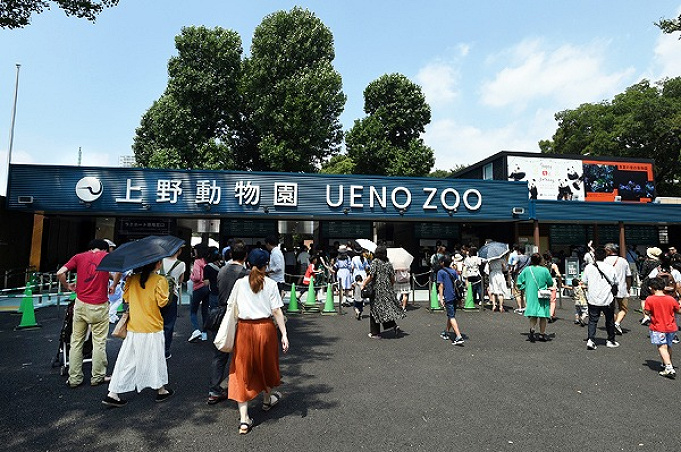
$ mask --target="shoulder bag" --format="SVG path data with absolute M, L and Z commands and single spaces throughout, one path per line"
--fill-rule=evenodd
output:
M 123 339 L 127 336 L 127 324 L 129 317 L 128 311 L 122 313 L 120 318 L 111 334 L 112 337 Z
M 533 272 L 531 267 L 530 266 L 529 270 L 536 285 L 537 285 L 538 291 L 538 298 L 542 298 L 544 299 L 548 298 L 550 299 L 552 295 L 552 291 L 549 289 L 539 289 L 539 285 Z
M 610 281 L 597 264 L 597 263 L 592 264 L 595 266 L 600 274 L 607 282 L 611 287 L 611 292 L 614 297 L 617 297 L 618 291 L 618 285 L 615 283 Z
M 214 342 L 215 347 L 219 350 L 226 353 L 231 352 L 234 346 L 236 331 L 238 320 L 238 310 L 236 306 L 236 299 L 226 307 L 226 311 L 215 337 Z

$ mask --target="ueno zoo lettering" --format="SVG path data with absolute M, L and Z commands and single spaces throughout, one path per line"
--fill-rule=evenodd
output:
M 406 209 L 411 206 L 413 197 L 410 189 L 400 186 L 394 188 L 389 192 L 387 187 L 381 187 L 369 186 L 367 191 L 363 185 L 352 185 L 348 186 L 340 185 L 334 190 L 331 185 L 326 185 L 326 202 L 329 207 L 342 207 L 347 198 L 350 208 L 364 208 L 367 204 L 370 209 L 378 208 L 387 209 L 389 202 L 395 209 Z M 450 187 L 441 190 L 433 187 L 423 187 L 423 192 L 426 198 L 422 206 L 422 210 L 437 210 L 440 206 L 446 210 L 456 212 L 462 203 L 468 211 L 475 211 L 480 209 L 482 205 L 482 195 L 478 189 L 468 189 L 461 195 L 458 190 Z

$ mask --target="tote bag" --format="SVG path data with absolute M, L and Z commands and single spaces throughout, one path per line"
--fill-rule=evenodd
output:
M 232 303 L 228 304 L 226 311 L 219 328 L 214 341 L 215 347 L 219 350 L 226 353 L 231 352 L 234 346 L 235 337 L 238 320 L 238 310 L 236 306 L 236 299 Z
M 127 323 L 129 318 L 129 314 L 126 310 L 126 312 L 122 313 L 120 318 L 111 334 L 111 336 L 116 338 L 125 339 L 127 332 Z

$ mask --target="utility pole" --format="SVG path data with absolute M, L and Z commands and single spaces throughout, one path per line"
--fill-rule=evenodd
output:
M 5 190 L 5 194 L 7 194 L 7 189 L 9 185 L 9 167 L 11 162 L 11 158 L 13 149 L 14 133 L 16 113 L 18 95 L 19 77 L 20 70 L 21 64 L 16 63 L 16 74 L 15 89 L 14 98 L 11 121 L 9 140 L 9 145 L 7 159 L 7 178 Z

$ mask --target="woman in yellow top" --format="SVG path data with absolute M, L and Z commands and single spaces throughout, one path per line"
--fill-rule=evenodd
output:
M 163 402 L 172 395 L 173 391 L 166 388 L 168 377 L 164 343 L 163 320 L 159 309 L 168 303 L 169 290 L 166 278 L 155 273 L 161 268 L 162 260 L 134 270 L 133 274 L 127 278 L 123 297 L 129 306 L 129 319 L 127 325 L 127 335 L 123 342 L 111 377 L 108 396 L 101 402 L 107 406 L 118 407 L 125 405 L 127 401 L 120 398 L 119 394 L 136 390 L 140 393 L 142 389 L 149 387 L 157 390 L 156 401 Z

